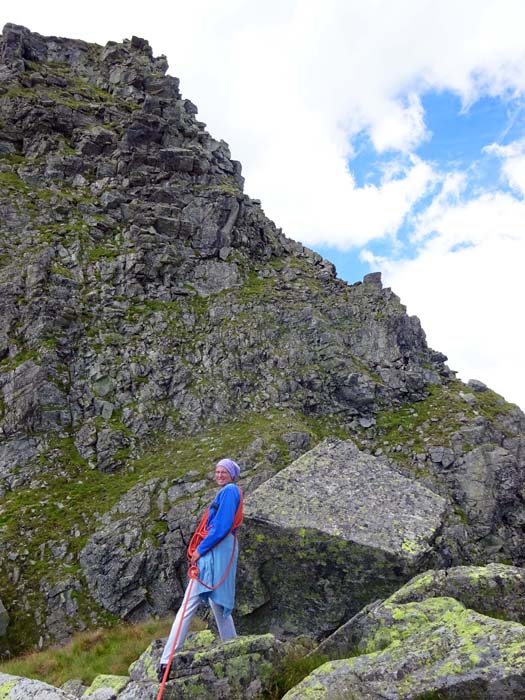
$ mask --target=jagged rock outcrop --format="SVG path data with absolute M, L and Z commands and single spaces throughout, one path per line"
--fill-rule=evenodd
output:
M 501 566 L 482 569 L 465 567 L 450 571 L 452 582 L 446 583 L 447 572 L 429 572 L 416 578 L 384 602 L 378 602 L 363 610 L 316 650 L 338 659 L 323 665 L 284 696 L 288 700 L 307 697 L 319 700 L 349 695 L 356 700 L 378 700 L 389 696 L 401 700 L 475 698 L 481 700 L 518 700 L 525 697 L 525 626 L 508 620 L 520 604 L 519 597 L 525 574 L 525 570 Z M 464 583 L 470 575 L 474 584 L 468 594 L 476 606 L 487 607 L 484 594 L 487 589 L 500 589 L 504 586 L 511 610 L 507 618 L 503 599 L 494 612 L 505 619 L 496 619 L 466 607 L 452 597 L 439 597 L 444 586 L 465 594 Z M 516 593 L 512 595 L 512 584 L 516 585 Z
M 116 470 L 136 442 L 152 430 L 178 431 L 237 414 L 247 406 L 261 410 L 278 402 L 324 414 L 326 405 L 352 415 L 369 414 L 378 401 L 393 401 L 394 395 L 421 396 L 427 383 L 451 376 L 440 354 L 428 350 L 418 319 L 407 317 L 397 298 L 372 275 L 366 284 L 351 288 L 336 279 L 333 267 L 318 255 L 285 238 L 253 200 L 243 194 L 239 163 L 232 161 L 226 144 L 213 139 L 195 117 L 197 109 L 180 95 L 177 79 L 166 75 L 166 58 L 154 59 L 147 41 L 136 39 L 102 47 L 65 39 L 45 38 L 13 25 L 6 25 L 2 41 L 3 83 L 0 105 L 2 124 L 5 237 L 3 243 L 1 356 L 6 360 L 1 385 L 6 409 L 2 424 L 6 444 L 26 433 L 42 435 L 32 448 L 45 453 L 48 432 L 72 431 L 76 448 L 85 460 L 103 470 Z M 24 464 L 2 463 L 1 471 L 8 486 Z M 23 450 L 31 454 L 28 434 Z
M 249 493 L 327 435 L 351 438 L 366 452 L 390 460 L 392 468 L 448 502 L 447 521 L 433 543 L 443 566 L 492 560 L 524 563 L 524 415 L 477 381 L 469 387 L 456 381 L 442 354 L 428 348 L 422 328 L 375 272 L 352 286 L 340 281 L 328 260 L 288 238 L 265 215 L 259 203 L 244 193 L 240 164 L 232 160 L 227 144 L 212 137 L 197 117 L 197 107 L 181 95 L 178 79 L 167 74 L 167 59 L 154 57 L 147 41 L 136 37 L 103 47 L 76 40 L 41 36 L 9 23 L 0 37 L 0 490 L 3 511 L 0 535 L 0 595 L 11 617 L 0 648 L 11 652 L 66 639 L 75 631 L 106 620 L 108 612 L 131 620 L 175 607 L 180 599 L 185 569 L 183 550 L 192 526 L 210 496 L 205 478 L 215 459 L 229 454 L 243 466 L 243 484 Z
M 267 481 L 246 499 L 246 523 L 240 538 L 243 553 L 239 576 L 239 611 L 248 617 L 242 621 L 245 626 L 297 634 L 304 630 L 316 635 L 332 631 L 371 600 L 384 597 L 398 588 L 419 570 L 428 568 L 436 536 L 443 527 L 447 506 L 446 501 L 412 479 L 408 479 L 392 469 L 379 458 L 360 452 L 351 441 L 324 441 Z
M 139 619 L 154 613 L 165 615 L 175 608 L 183 593 L 183 584 L 179 582 L 181 562 L 185 561 L 186 546 L 198 521 L 195 515 L 202 503 L 200 496 L 187 499 L 191 493 L 209 485 L 203 480 L 173 486 L 163 491 L 159 479 L 149 481 L 146 485 L 133 488 L 114 508 L 101 519 L 103 524 L 90 538 L 80 554 L 79 561 L 93 597 L 102 607 L 123 619 Z M 152 537 L 147 537 L 147 518 L 158 505 L 159 501 L 163 503 L 164 519 L 167 528 L 161 549 L 155 545 Z

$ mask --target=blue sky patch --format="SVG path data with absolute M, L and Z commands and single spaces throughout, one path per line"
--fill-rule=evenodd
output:
M 448 173 L 461 172 L 465 177 L 465 185 L 460 197 L 465 201 L 475 198 L 486 192 L 504 191 L 509 192 L 511 188 L 501 174 L 501 158 L 483 149 L 492 144 L 505 145 L 522 138 L 525 131 L 525 104 L 521 98 L 484 96 L 464 109 L 460 98 L 455 92 L 445 91 L 428 91 L 420 97 L 428 136 L 413 152 L 420 158 L 432 164 L 433 168 L 444 177 Z M 368 133 L 363 130 L 352 139 L 354 154 L 348 161 L 348 169 L 354 178 L 356 187 L 361 188 L 372 185 L 379 188 L 383 184 L 386 172 L 394 169 L 395 177 L 403 178 L 410 165 L 409 156 L 396 151 L 376 152 Z M 394 237 L 389 237 L 369 242 L 367 247 L 374 255 L 391 259 L 416 257 L 417 251 L 409 240 L 414 228 L 414 217 L 426 210 L 442 187 L 442 182 L 416 202 Z M 316 250 L 336 264 L 339 276 L 350 282 L 361 279 L 369 270 L 369 266 L 359 260 L 358 250 L 348 253 L 342 253 L 332 246 L 316 246 Z M 457 250 L 461 250 L 464 244 L 458 243 Z
M 383 170 L 381 167 L 381 156 L 376 152 L 368 133 L 363 131 L 356 135 L 352 140 L 352 146 L 354 150 L 354 155 L 348 162 L 348 169 L 354 178 L 356 188 L 362 188 L 368 185 L 380 186 L 383 175 Z
M 416 152 L 422 159 L 437 162 L 448 169 L 459 168 L 466 168 L 472 161 L 482 157 L 483 148 L 510 135 L 506 127 L 510 127 L 509 106 L 501 98 L 483 97 L 463 111 L 460 97 L 448 91 L 442 92 L 430 92 L 423 95 L 421 101 L 425 115 L 425 123 L 431 137 L 417 148 Z

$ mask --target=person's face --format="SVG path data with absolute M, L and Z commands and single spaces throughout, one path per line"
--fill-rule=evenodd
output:
M 231 482 L 232 482 L 232 478 L 230 474 L 227 469 L 221 466 L 217 466 L 215 469 L 215 479 L 217 484 L 221 487 Z

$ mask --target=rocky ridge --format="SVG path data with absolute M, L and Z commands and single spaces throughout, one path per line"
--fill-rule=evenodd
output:
M 477 381 L 468 386 L 456 381 L 442 354 L 428 348 L 422 328 L 375 272 L 353 286 L 340 281 L 331 263 L 287 237 L 266 217 L 258 201 L 244 195 L 241 169 L 224 142 L 215 140 L 197 118 L 197 108 L 181 95 L 178 80 L 166 74 L 167 59 L 154 57 L 147 41 L 136 37 L 103 47 L 75 40 L 41 36 L 17 25 L 6 25 L 0 40 L 0 564 L 0 596 L 10 616 L 0 647 L 7 652 L 63 640 L 86 626 L 165 613 L 178 605 L 184 579 L 184 549 L 199 513 L 210 497 L 209 469 L 217 458 L 230 454 L 243 466 L 242 485 L 254 505 L 246 530 L 246 549 L 264 533 L 257 510 L 262 487 L 277 472 L 328 436 L 354 440 L 349 464 L 369 463 L 385 478 L 402 482 L 437 506 L 427 555 L 405 569 L 399 583 L 430 564 L 442 567 L 491 561 L 523 563 L 524 491 L 523 414 Z M 259 570 L 254 593 L 240 598 L 248 627 L 267 629 L 280 605 L 267 617 L 268 582 Z M 328 595 L 324 633 L 356 610 Z M 399 561 L 417 560 L 400 542 Z M 246 557 L 253 572 L 263 563 Z M 312 592 L 315 607 L 323 604 L 318 591 Z

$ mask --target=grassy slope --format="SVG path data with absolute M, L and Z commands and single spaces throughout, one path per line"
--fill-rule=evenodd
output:
M 6 562 L 0 564 L 0 597 L 12 617 L 6 636 L 0 640 L 0 645 L 16 654 L 36 644 L 39 634 L 34 624 L 34 610 L 44 607 L 44 597 L 40 590 L 42 579 L 52 584 L 61 581 L 68 573 L 83 581 L 76 557 L 97 525 L 97 515 L 105 513 L 135 484 L 156 477 L 164 479 L 169 483 L 188 472 L 198 472 L 203 476 L 208 475 L 217 459 L 229 454 L 241 461 L 243 453 L 257 439 L 262 440 L 261 456 L 270 449 L 276 457 L 274 468 L 284 467 L 290 460 L 282 434 L 291 431 L 308 432 L 314 444 L 328 435 L 348 436 L 347 432 L 334 421 L 308 419 L 289 412 L 276 410 L 259 414 L 250 412 L 245 419 L 217 425 L 194 436 L 172 440 L 158 438 L 154 447 L 132 462 L 128 469 L 110 474 L 89 469 L 69 438 L 57 439 L 43 476 L 29 487 L 5 494 L 0 512 L 0 531 L 2 540 L 18 544 L 16 549 L 21 553 L 17 562 L 20 578 L 25 584 L 25 597 L 30 601 L 30 611 L 25 608 L 19 585 L 11 582 L 12 567 Z M 84 588 L 78 595 L 79 619 L 92 627 L 92 610 L 96 613 L 99 624 L 110 625 L 117 621 L 97 606 Z M 72 561 L 53 559 L 48 543 L 66 541 Z M 262 468 L 268 468 L 268 463 L 263 461 Z
M 109 629 L 96 629 L 76 635 L 71 642 L 60 648 L 51 648 L 47 650 L 28 654 L 7 662 L 0 663 L 0 671 L 8 674 L 37 679 L 58 687 L 70 679 L 79 679 L 88 686 L 98 674 L 127 675 L 128 666 L 138 658 L 153 639 L 167 636 L 172 620 L 151 620 L 135 625 L 119 625 Z
M 78 634 L 65 646 L 27 654 L 11 661 L 0 663 L 0 672 L 40 680 L 56 687 L 62 686 L 69 679 L 79 679 L 86 685 L 90 685 L 99 674 L 108 674 L 120 676 L 127 676 L 129 665 L 140 656 L 153 639 L 167 637 L 172 621 L 172 618 L 157 620 L 152 619 L 136 625 L 118 625 L 110 629 L 96 629 Z M 313 670 L 329 659 L 328 657 L 314 654 L 305 657 L 308 647 L 294 644 L 288 653 L 275 668 L 270 688 L 266 694 L 267 700 L 277 700 Z M 192 630 L 204 629 L 207 624 L 195 616 L 192 621 Z

